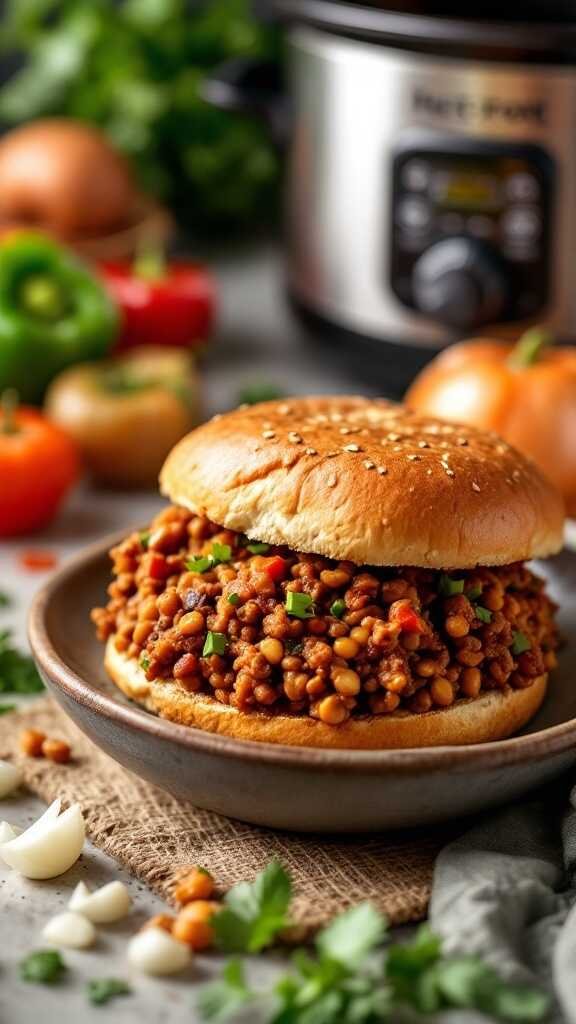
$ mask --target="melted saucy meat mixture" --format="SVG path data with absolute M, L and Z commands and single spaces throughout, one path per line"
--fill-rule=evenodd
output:
M 450 705 L 458 698 L 473 698 L 485 690 L 508 687 L 524 688 L 556 664 L 557 633 L 553 618 L 555 607 L 544 591 L 544 582 L 520 563 L 502 567 L 444 572 L 415 568 L 362 567 L 252 541 L 174 505 L 159 513 L 146 532 L 132 534 L 111 552 L 115 578 L 108 588 L 109 603 L 91 613 L 101 641 L 113 635 L 116 649 L 138 659 L 148 679 L 175 678 L 185 691 L 207 693 L 242 710 L 307 714 L 335 726 L 354 715 L 389 713 L 401 709 L 418 714 Z

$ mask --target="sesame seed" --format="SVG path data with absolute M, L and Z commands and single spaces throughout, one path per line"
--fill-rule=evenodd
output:
M 401 439 L 401 435 L 392 432 L 387 435 L 388 440 L 393 441 L 391 442 L 397 441 Z
M 392 450 L 395 452 L 400 452 L 403 450 L 401 445 L 395 445 Z
M 366 469 L 370 470 L 375 468 L 375 464 L 373 461 L 369 460 L 365 460 L 364 459 L 363 464 Z
M 334 472 L 328 477 L 327 482 L 328 487 L 332 487 L 336 486 L 337 482 L 337 476 Z
M 326 453 L 324 457 L 327 458 L 333 458 L 337 456 L 338 456 L 339 452 L 335 451 L 331 451 Z
M 506 478 L 506 483 L 511 486 L 513 486 L 514 482 L 511 478 Z
M 512 474 L 512 478 L 515 482 L 519 482 L 521 479 L 521 472 L 517 469 L 515 469 Z
M 473 480 L 472 484 L 472 488 L 475 492 L 479 493 L 481 489 L 477 482 Z
M 253 452 L 258 452 L 262 450 L 262 446 L 258 445 L 255 445 L 253 450 L 255 451 Z
M 450 468 L 445 466 L 445 471 L 447 476 L 451 477 L 455 477 L 455 472 L 451 469 Z
M 273 430 L 268 429 L 263 431 L 262 436 L 265 439 L 273 439 L 277 436 Z
M 428 442 L 424 440 L 418 442 L 418 447 L 422 449 L 428 449 L 430 446 Z
M 432 475 L 432 471 L 433 472 L 431 468 L 428 468 L 426 472 L 427 472 L 427 475 Z
M 294 432 L 289 432 L 288 436 L 288 440 L 293 443 L 298 444 L 302 443 L 302 437 L 298 433 Z
M 317 454 L 317 450 L 312 447 L 307 447 L 305 450 L 305 454 L 310 455 L 315 455 Z
M 351 432 L 349 427 L 340 427 L 339 429 L 339 433 L 343 435 L 347 435 Z
M 466 446 L 469 444 L 468 439 L 462 437 L 457 439 L 457 444 L 460 446 Z
M 277 411 L 281 416 L 289 415 L 292 411 L 290 406 L 286 404 L 282 404 L 277 407 Z
M 345 446 L 344 446 L 342 450 L 347 452 L 356 453 L 361 451 L 361 447 L 356 444 L 349 444 Z
M 413 462 L 418 461 L 422 458 L 417 454 L 410 454 L 408 455 L 407 456 L 407 460 Z
M 377 466 L 377 471 L 379 475 L 385 475 L 389 472 L 386 466 Z
M 220 413 L 218 413 L 213 416 L 211 421 L 214 422 L 216 422 L 222 418 L 222 414 Z

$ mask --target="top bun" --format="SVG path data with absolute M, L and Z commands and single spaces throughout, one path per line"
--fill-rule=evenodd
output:
M 553 553 L 562 546 L 564 513 L 560 496 L 535 465 L 494 434 L 419 415 L 389 401 L 343 396 L 321 396 L 263 403 L 218 416 L 180 440 L 167 459 L 160 476 L 161 491 L 175 503 L 251 538 L 362 565 L 408 565 L 441 569 L 507 564 Z

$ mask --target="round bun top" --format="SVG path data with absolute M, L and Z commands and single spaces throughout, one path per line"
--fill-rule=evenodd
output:
M 169 455 L 160 475 L 161 490 L 171 501 L 251 538 L 362 565 L 409 565 L 444 569 L 503 564 L 552 554 L 562 546 L 564 514 L 560 496 L 535 465 L 494 434 L 419 415 L 388 401 L 342 396 L 323 396 L 262 403 L 216 417 L 182 439 Z

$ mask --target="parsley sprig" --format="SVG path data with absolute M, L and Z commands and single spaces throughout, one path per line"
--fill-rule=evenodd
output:
M 35 693 L 41 691 L 44 687 L 33 661 L 30 657 L 24 654 L 15 647 L 12 640 L 12 633 L 8 630 L 1 630 L 0 635 L 0 693 Z
M 299 950 L 293 956 L 292 969 L 278 980 L 270 991 L 260 991 L 249 988 L 241 959 L 230 959 L 220 979 L 202 988 L 198 1005 L 203 1020 L 217 1022 L 231 1019 L 250 1003 L 269 1008 L 268 1024 L 379 1024 L 393 1021 L 403 1007 L 428 1015 L 446 1009 L 476 1009 L 501 1020 L 525 1024 L 543 1020 L 550 1004 L 542 992 L 505 983 L 494 970 L 476 956 L 443 956 L 441 940 L 424 925 L 409 942 L 384 944 L 387 930 L 385 917 L 369 903 L 363 903 L 341 914 L 317 935 L 313 951 Z M 291 889 L 289 876 L 274 862 L 252 884 L 244 883 L 234 887 L 226 898 L 226 907 L 213 920 L 219 944 L 225 950 L 236 952 L 255 952 L 270 944 L 286 924 Z
M 23 981 L 40 984 L 54 984 L 59 981 L 66 970 L 66 964 L 57 950 L 47 949 L 33 952 L 26 957 L 20 964 L 20 975 Z
M 89 1002 L 95 1005 L 104 1005 L 116 997 L 130 995 L 132 991 L 129 985 L 121 979 L 113 978 L 102 978 L 90 980 L 87 985 L 87 994 Z

